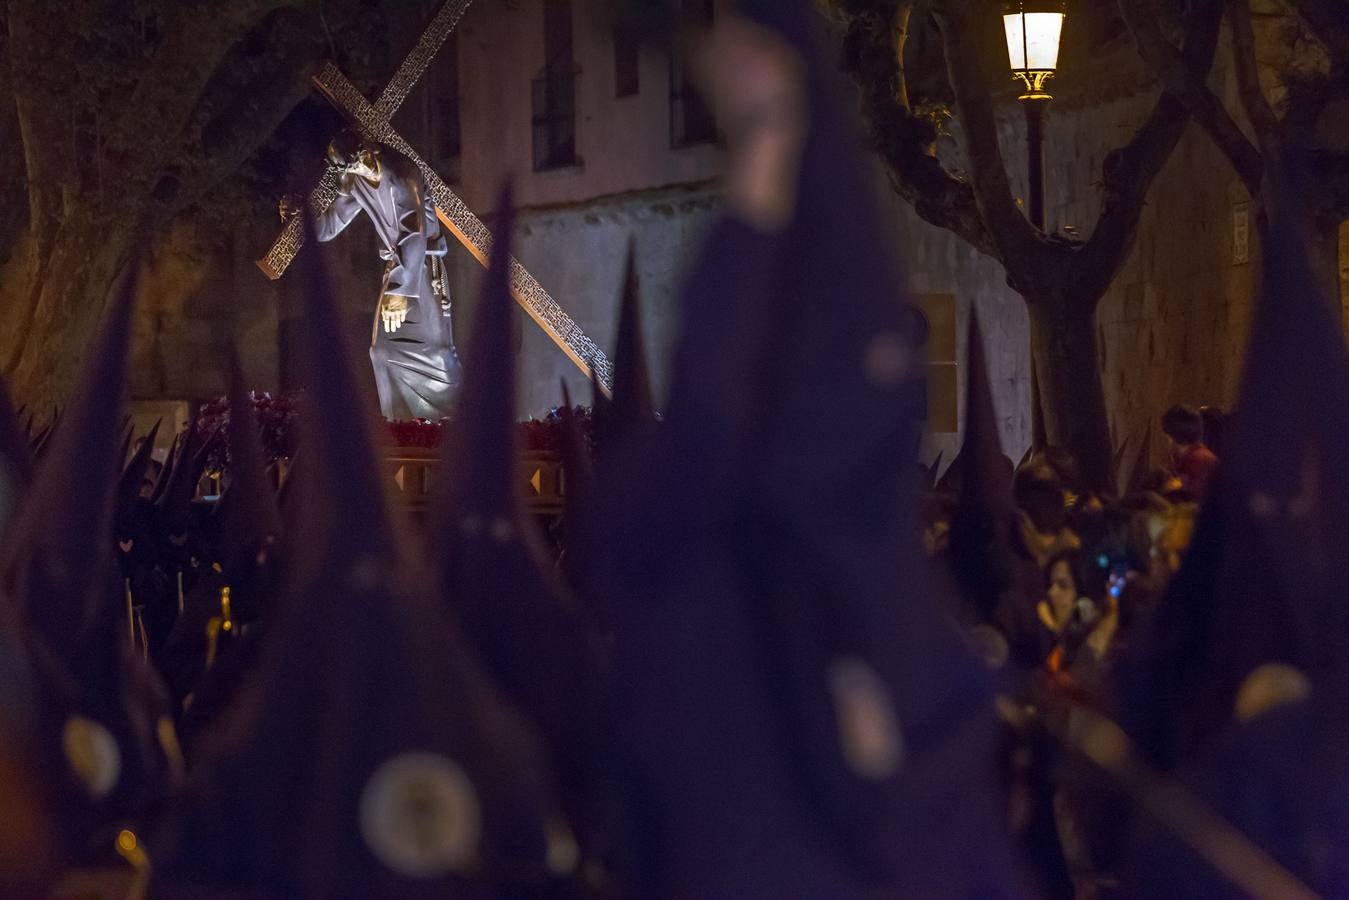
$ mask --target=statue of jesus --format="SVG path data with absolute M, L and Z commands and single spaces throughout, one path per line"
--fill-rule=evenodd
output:
M 373 224 L 381 245 L 379 252 L 386 265 L 373 326 L 370 352 L 382 415 L 389 419 L 423 418 L 437 420 L 450 415 L 461 380 L 461 368 L 452 339 L 448 282 L 444 265 L 448 247 L 420 172 L 406 159 L 390 149 L 365 140 L 351 128 L 340 132 L 328 146 L 328 159 L 339 171 L 338 195 L 329 208 L 314 221 L 317 240 L 330 241 L 363 211 Z M 285 219 L 299 210 L 295 200 L 289 198 L 282 200 L 282 215 Z

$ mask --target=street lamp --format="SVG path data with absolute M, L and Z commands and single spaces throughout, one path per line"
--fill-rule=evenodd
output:
M 1012 74 L 1025 86 L 1025 92 L 1019 98 L 1025 111 L 1027 126 L 1029 217 L 1035 227 L 1044 231 L 1043 144 L 1043 118 L 1045 106 L 1052 96 L 1045 90 L 1045 83 L 1054 73 L 1057 67 L 1060 41 L 1066 10 L 1066 0 L 1013 0 L 1003 6 L 1003 20 Z

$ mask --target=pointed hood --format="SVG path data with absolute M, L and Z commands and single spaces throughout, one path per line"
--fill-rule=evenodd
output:
M 604 418 L 605 430 L 598 436 L 606 454 L 614 452 L 655 421 L 655 416 L 641 322 L 639 285 L 636 267 L 635 245 L 631 240 L 628 245 L 616 340 L 614 393 L 609 415 Z
M 197 571 L 189 570 L 183 605 L 156 657 L 156 663 L 179 708 L 189 693 L 193 699 L 179 720 L 180 737 L 190 752 L 196 740 L 235 696 L 257 656 L 253 640 L 240 637 L 252 629 L 265 628 L 264 614 L 274 608 L 279 575 L 275 543 L 281 528 L 277 501 L 264 468 L 264 455 L 256 424 L 251 397 L 243 382 L 235 352 L 229 355 L 228 485 L 211 520 L 219 526 L 219 540 L 206 557 L 207 566 Z M 227 631 L 219 630 L 224 612 L 222 588 L 230 588 L 230 615 L 234 626 Z M 207 631 L 217 628 L 213 638 Z M 218 563 L 220 571 L 208 563 Z
M 622 557 L 608 573 L 617 623 L 618 736 L 641 771 L 633 786 L 645 813 L 632 828 L 649 853 L 647 878 L 673 894 L 736 893 L 767 896 L 877 893 L 905 896 L 996 893 L 1013 869 L 998 796 L 986 763 L 995 731 L 987 679 L 944 617 L 928 585 L 918 540 L 913 455 L 919 425 L 914 320 L 895 297 L 903 281 L 887 266 L 894 249 L 881 243 L 861 155 L 842 136 L 855 134 L 804 0 L 765 0 L 745 7 L 800 54 L 809 123 L 794 219 L 783 234 L 764 233 L 741 221 L 716 228 L 691 280 L 667 416 L 654 452 L 625 470 L 604 511 L 609 543 Z
M 457 416 L 444 445 L 443 464 L 452 473 L 442 515 L 515 516 L 519 508 L 517 425 L 515 412 L 516 378 L 513 339 L 514 324 L 510 291 L 509 270 L 514 212 L 511 189 L 507 185 L 498 197 L 497 209 L 501 211 L 493 241 L 493 255 L 484 279 L 465 356 L 466 371 Z
M 170 535 L 185 533 L 189 524 L 191 505 L 199 481 L 206 465 L 208 452 L 216 439 L 216 432 L 206 436 L 201 430 L 199 416 L 194 416 L 183 437 L 172 472 L 158 502 L 160 514 L 166 528 Z
M 1131 666 L 1123 720 L 1135 736 L 1164 766 L 1177 764 L 1196 755 L 1235 714 L 1238 698 L 1261 668 L 1272 663 L 1296 670 L 1321 700 L 1349 697 L 1344 648 L 1349 641 L 1349 571 L 1342 563 L 1349 542 L 1349 476 L 1341 462 L 1349 456 L 1349 368 L 1340 326 L 1307 263 L 1306 207 L 1286 182 L 1276 181 L 1265 189 L 1269 223 L 1265 236 L 1264 270 L 1238 402 L 1236 421 L 1189 550 Z
M 230 425 L 229 430 L 230 478 L 229 487 L 222 501 L 223 533 L 219 557 L 229 577 L 241 576 L 256 566 L 260 550 L 273 543 L 280 534 L 280 516 L 275 494 L 266 473 L 265 458 L 250 392 L 245 388 L 236 353 L 230 356 L 229 377 Z
M 593 492 L 593 468 L 591 455 L 586 436 L 582 431 L 567 385 L 563 379 L 560 386 L 563 403 L 559 411 L 562 424 L 562 434 L 560 452 L 566 480 L 566 501 L 569 510 L 583 508 L 589 501 Z
M 513 222 L 511 195 L 506 189 L 496 207 L 503 211 L 466 355 L 460 412 L 451 428 L 441 465 L 445 487 L 439 499 L 431 532 L 431 558 L 440 560 L 446 599 L 507 696 L 539 726 L 569 798 L 578 797 L 591 688 L 589 659 L 572 598 L 566 593 L 522 509 L 515 404 L 515 365 L 511 347 L 512 320 L 508 278 Z
M 116 490 L 115 511 L 117 526 L 120 531 L 138 496 L 140 488 L 145 478 L 163 419 L 159 418 L 154 424 L 124 468 L 118 481 Z
M 12 405 L 5 384 L 0 379 L 0 534 L 3 534 L 6 523 L 14 512 L 31 478 L 34 461 L 31 447 Z
M 958 460 L 964 472 L 962 498 L 962 504 L 980 508 L 979 515 L 1008 515 L 1012 509 L 1012 472 L 1008 459 L 1002 450 L 999 427 L 991 389 L 984 341 L 976 310 L 971 308 L 967 344 L 966 420 L 964 438 Z
M 1049 446 L 1046 428 L 1042 394 L 1032 364 L 1032 383 L 1031 387 L 1032 407 L 1032 438 L 1030 450 L 1035 451 L 1042 451 Z
M 130 463 L 129 454 L 135 432 L 134 426 L 129 415 L 123 417 L 122 422 L 122 432 L 123 436 L 120 451 L 118 457 L 118 465 L 124 470 L 126 465 Z
M 613 418 L 613 400 L 600 383 L 592 367 L 590 375 L 592 430 L 595 440 L 597 452 L 600 435 L 612 429 L 611 423 Z
M 9 545 L 4 574 L 11 597 L 25 607 L 28 620 L 47 641 L 62 647 L 77 639 L 105 597 L 104 568 L 109 559 L 117 477 L 121 461 L 117 456 L 130 328 L 138 277 L 138 261 L 126 265 L 114 286 L 99 329 L 87 349 L 65 419 L 80 426 L 59 428 L 39 467 Z
M 569 390 L 564 379 L 561 384 L 563 405 L 558 411 L 562 431 L 560 451 L 564 482 L 563 535 L 562 571 L 573 590 L 581 591 L 586 580 L 588 567 L 585 561 L 585 528 L 590 509 L 594 501 L 594 482 L 593 461 L 588 440 L 581 430 L 577 411 L 573 405 Z
M 166 712 L 146 667 L 127 656 L 128 636 L 111 556 L 123 389 L 140 259 L 132 258 L 115 280 L 98 330 L 87 346 L 65 418 L 41 463 L 3 553 L 3 594 L 22 632 L 42 706 L 26 732 L 57 805 L 61 834 L 71 852 L 86 858 L 96 834 L 134 819 L 162 799 L 166 761 L 154 729 Z
M 928 492 L 936 490 L 938 479 L 941 472 L 941 464 L 943 460 L 944 451 L 939 451 L 930 466 L 925 467 L 925 474 L 921 487 Z
M 1032 445 L 1027 447 L 1021 458 L 1018 462 L 1016 468 L 1018 471 L 1030 462 L 1035 452 L 1035 447 Z
M 965 432 L 961 450 L 953 465 L 960 467 L 960 493 L 951 533 L 951 560 L 955 576 L 967 600 L 985 621 L 993 615 L 1000 593 L 1014 578 L 1010 531 L 1014 506 L 1011 465 L 1002 451 L 997 420 L 989 381 L 983 340 L 976 310 L 971 309 L 968 335 Z
M 157 508 L 172 478 L 173 472 L 179 460 L 179 456 L 183 443 L 184 436 L 180 433 L 175 435 L 165 456 L 164 463 L 155 484 L 150 500 Z
M 369 381 L 358 377 L 355 355 L 344 329 L 327 271 L 315 252 L 300 255 L 300 275 L 304 281 L 303 304 L 306 320 L 299 353 L 305 394 L 298 449 L 306 463 L 296 472 L 298 499 L 307 511 L 331 510 L 333 515 L 314 515 L 301 539 L 294 544 L 295 562 L 304 578 L 325 565 L 348 565 L 348 561 L 368 557 L 391 560 L 399 553 L 401 543 L 394 538 L 386 500 L 386 485 L 378 464 L 375 446 L 379 418 Z M 333 508 L 340 498 L 341 512 Z
M 547 848 L 546 825 L 552 809 L 546 777 L 530 729 L 502 703 L 460 632 L 420 586 L 426 582 L 399 552 L 375 452 L 372 405 L 355 367 L 319 254 L 312 249 L 299 257 L 308 326 L 302 346 L 306 405 L 301 419 L 303 464 L 294 474 L 305 514 L 284 596 L 263 634 L 257 671 L 217 730 L 202 739 L 197 783 L 178 826 L 177 852 L 168 852 L 168 876 L 183 883 L 286 896 L 443 896 L 481 888 L 493 878 L 542 879 Z
M 277 490 L 277 503 L 281 514 L 283 532 L 289 534 L 296 534 L 301 520 L 300 504 L 296 499 L 298 492 L 294 489 L 297 482 L 296 475 L 300 458 L 297 453 L 290 458 Z
M 904 280 L 891 264 L 895 250 L 883 242 L 864 161 L 847 136 L 858 133 L 820 40 L 810 3 L 793 0 L 754 4 L 754 17 L 786 37 L 806 60 L 810 129 L 802 157 L 798 205 L 787 237 L 791 262 L 777 284 L 794 300 L 771 311 L 779 320 L 760 452 L 755 454 L 753 522 L 767 522 L 768 551 L 753 545 L 760 591 L 769 590 L 780 616 L 770 630 L 787 650 L 778 660 L 779 674 L 794 697 L 778 707 L 796 740 L 797 779 L 818 804 L 820 833 L 849 868 L 889 880 L 905 894 L 980 892 L 1009 888 L 1010 846 L 1001 838 L 1001 805 L 984 761 L 995 734 L 987 676 L 943 616 L 919 546 L 911 455 L 919 428 L 916 334 L 896 295 Z M 884 740 L 860 753 L 837 718 L 856 703 L 902 725 L 907 750 L 902 768 L 884 753 Z M 976 425 L 982 463 L 972 471 L 997 485 L 998 430 Z M 938 816 L 914 815 L 943 791 L 942 785 L 965 785 L 966 800 Z M 950 881 L 952 873 L 964 873 L 959 887 Z

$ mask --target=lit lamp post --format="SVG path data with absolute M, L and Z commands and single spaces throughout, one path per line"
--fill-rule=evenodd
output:
M 1044 201 L 1043 128 L 1044 111 L 1052 96 L 1045 90 L 1045 83 L 1056 71 L 1063 21 L 1066 14 L 1066 0 L 1010 0 L 1003 5 L 1003 22 L 1013 76 L 1022 82 L 1026 90 L 1020 97 L 1026 118 L 1028 173 L 1028 210 L 1030 223 L 1041 232 L 1045 230 Z M 1039 451 L 1048 445 L 1038 379 L 1033 363 L 1031 368 L 1032 416 L 1032 447 Z
M 1029 219 L 1036 228 L 1043 231 L 1045 227 L 1044 212 L 1043 120 L 1045 107 L 1052 96 L 1045 90 L 1045 83 L 1056 71 L 1063 21 L 1066 14 L 1066 2 L 1062 0 L 1014 0 L 1003 7 L 1003 18 L 1010 64 L 1014 77 L 1022 82 L 1026 90 L 1020 97 L 1026 117 L 1027 127 Z

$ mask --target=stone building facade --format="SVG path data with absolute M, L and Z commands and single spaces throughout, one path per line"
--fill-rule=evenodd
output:
M 716 181 L 723 159 L 705 110 L 690 107 L 683 75 L 665 47 L 633 44 L 604 24 L 600 3 L 587 0 L 484 0 L 471 7 L 437 63 L 395 122 L 482 217 L 490 220 L 498 186 L 510 175 L 518 208 L 516 254 L 601 347 L 611 348 L 626 244 L 634 242 L 642 288 L 645 334 L 658 393 L 664 389 L 671 342 L 678 328 L 678 286 L 719 208 Z M 1172 402 L 1229 404 L 1235 392 L 1249 321 L 1258 243 L 1251 239 L 1243 257 L 1237 238 L 1248 197 L 1224 160 L 1198 128 L 1191 126 L 1153 186 L 1131 257 L 1098 309 L 1098 329 L 1112 433 L 1137 445 L 1147 424 Z M 269 283 L 252 264 L 273 235 L 277 221 L 267 211 L 239 218 L 231 235 L 206 234 L 187 216 L 153 257 L 136 340 L 135 396 L 144 400 L 199 399 L 221 390 L 218 349 L 233 334 L 253 384 L 274 388 L 291 380 L 289 282 Z M 957 447 L 964 377 L 964 331 L 971 308 L 977 308 L 985 335 L 1005 453 L 1017 460 L 1031 440 L 1028 320 L 1021 299 L 1007 287 L 1001 267 L 944 231 L 928 225 L 890 191 L 878 166 L 875 181 L 888 243 L 902 262 L 907 282 L 895 290 L 919 295 L 934 321 L 932 426 L 924 452 L 951 460 Z M 1097 182 L 1105 153 L 1127 141 L 1150 108 L 1156 92 L 1124 38 L 1112 43 L 1109 56 L 1075 63 L 1110 67 L 1117 77 L 1074 79 L 1072 58 L 1066 59 L 1047 127 L 1047 217 L 1050 228 L 1085 238 L 1099 210 Z M 519 413 L 538 417 L 560 402 L 560 379 L 577 399 L 590 395 L 576 367 L 521 315 Z M 361 220 L 321 251 L 329 258 L 355 334 L 369 333 L 379 269 L 372 232 Z M 460 247 L 451 250 L 457 342 L 465 341 L 482 268 Z M 1002 146 L 1017 189 L 1024 184 L 1024 132 L 1019 112 L 1009 98 L 1002 113 Z M 694 18 L 719 15 L 726 0 L 688 0 L 688 14 Z M 1236 90 L 1221 53 L 1211 81 L 1230 100 Z M 959 168 L 958 140 L 939 148 Z M 188 272 L 181 258 L 207 259 Z

